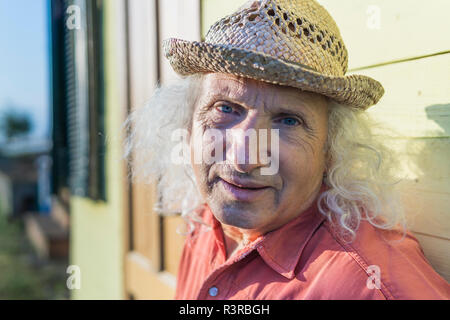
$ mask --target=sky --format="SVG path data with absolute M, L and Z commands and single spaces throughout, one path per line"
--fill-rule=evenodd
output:
M 48 48 L 49 44 L 48 33 L 47 0 L 0 0 L 0 114 L 11 105 L 21 112 L 27 112 L 32 118 L 34 126 L 32 136 L 38 138 L 49 137 L 50 108 L 49 99 L 49 73 Z

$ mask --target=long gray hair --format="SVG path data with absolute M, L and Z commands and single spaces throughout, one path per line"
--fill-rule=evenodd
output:
M 329 99 L 329 118 L 327 147 L 329 164 L 324 181 L 329 188 L 318 197 L 319 210 L 343 236 L 351 241 L 355 236 L 361 220 L 366 220 L 375 227 L 382 229 L 392 229 L 400 225 L 405 230 L 406 225 L 404 212 L 398 197 L 395 192 L 395 187 L 398 180 L 395 175 L 397 163 L 393 151 L 388 149 L 383 143 L 383 137 L 374 133 L 374 129 L 378 127 L 367 112 L 340 105 Z M 192 217 L 203 202 L 197 190 L 196 183 L 190 165 L 174 164 L 171 160 L 172 151 L 178 142 L 171 139 L 173 131 L 182 128 L 188 130 L 191 125 L 196 101 L 202 81 L 202 76 L 194 75 L 176 81 L 168 85 L 158 87 L 148 103 L 131 114 L 126 122 L 127 136 L 125 143 L 125 156 L 129 159 L 132 178 L 149 183 L 158 183 L 160 199 L 155 209 L 162 214 L 180 214 L 184 217 Z

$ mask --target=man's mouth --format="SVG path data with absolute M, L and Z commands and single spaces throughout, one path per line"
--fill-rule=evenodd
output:
M 220 178 L 218 183 L 224 191 L 226 193 L 236 200 L 241 201 L 253 201 L 265 194 L 271 189 L 271 187 L 257 182 L 247 180 L 227 179 Z

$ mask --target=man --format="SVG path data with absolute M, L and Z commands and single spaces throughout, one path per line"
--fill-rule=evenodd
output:
M 181 212 L 190 226 L 180 264 L 176 294 L 177 299 L 444 299 L 450 298 L 448 283 L 434 271 L 427 261 L 416 239 L 402 228 L 404 216 L 393 191 L 395 162 L 389 160 L 389 151 L 372 134 L 370 121 L 364 110 L 378 102 L 384 92 L 380 83 L 368 77 L 356 75 L 347 76 L 347 51 L 336 24 L 325 9 L 312 0 L 265 0 L 249 2 L 233 14 L 222 19 L 210 28 L 205 42 L 190 42 L 171 38 L 164 43 L 167 56 L 175 71 L 186 77 L 178 83 L 159 89 L 148 106 L 131 117 L 132 131 L 128 141 L 128 150 L 138 152 L 135 175 L 158 179 L 162 213 Z M 174 136 L 176 129 L 183 129 L 181 149 Z

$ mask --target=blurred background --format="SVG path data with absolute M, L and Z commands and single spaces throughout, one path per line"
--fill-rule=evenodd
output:
M 162 54 L 161 41 L 171 36 L 191 40 L 203 40 L 209 26 L 221 17 L 231 13 L 246 1 L 239 0 L 0 0 L 0 299 L 171 299 L 174 294 L 178 264 L 184 238 L 176 231 L 183 220 L 178 216 L 157 216 L 152 209 L 159 196 L 154 185 L 131 184 L 127 177 L 127 168 L 122 159 L 122 124 L 130 112 L 147 101 L 158 83 L 165 84 L 176 77 Z M 450 30 L 450 1 L 432 0 L 425 4 L 420 0 L 319 0 L 336 20 L 349 52 L 349 73 L 365 74 L 379 80 L 387 91 L 378 105 L 368 111 L 377 119 L 391 126 L 398 134 L 386 143 L 400 153 L 404 179 L 400 186 L 411 229 L 419 240 L 430 263 L 445 279 L 450 280 L 450 41 L 447 35 Z

